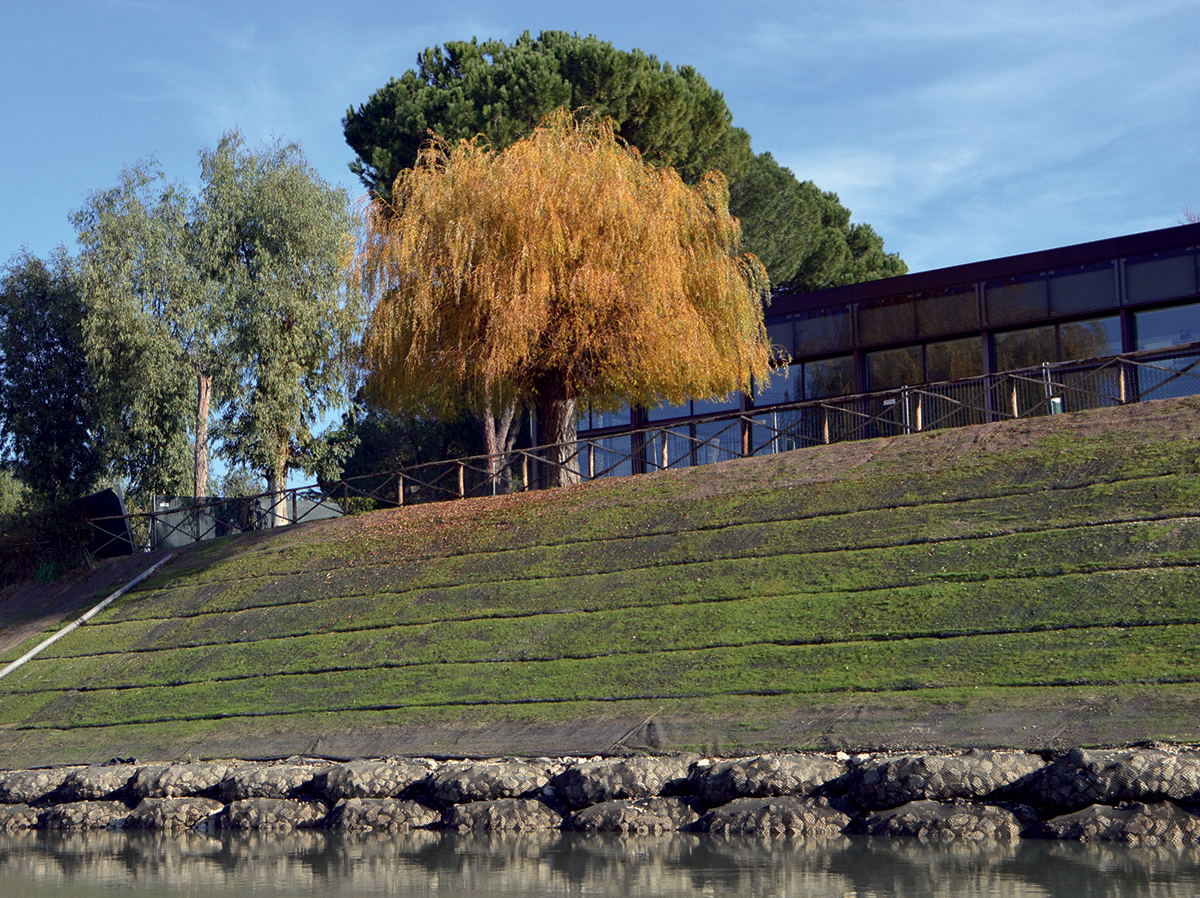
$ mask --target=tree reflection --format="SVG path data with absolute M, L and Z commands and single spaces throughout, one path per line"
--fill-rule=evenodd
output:
M 313 831 L 271 836 L 240 834 L 26 833 L 0 837 L 0 877 L 12 894 L 99 896 L 124 888 L 163 892 L 185 890 L 188 895 L 264 898 L 317 891 L 328 896 L 384 894 L 406 898 L 436 893 L 462 896 L 552 894 L 558 895 L 767 896 L 779 895 L 842 896 L 1072 895 L 1082 898 L 1195 895 L 1200 884 L 1200 859 L 1193 850 L 1143 849 L 1044 842 L 927 844 L 913 839 L 836 838 L 824 841 L 739 839 L 685 834 L 627 838 L 549 832 L 477 836 L 418 831 L 404 834 L 353 836 Z

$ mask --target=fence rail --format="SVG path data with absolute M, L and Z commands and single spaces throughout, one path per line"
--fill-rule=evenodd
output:
M 804 447 L 1120 405 L 1200 393 L 1200 347 L 1200 343 L 1164 350 L 1061 363 L 953 381 L 726 413 L 657 424 L 634 431 L 587 432 L 570 444 L 545 445 L 494 456 L 475 456 L 300 487 L 244 499 L 166 500 L 165 508 L 125 515 L 133 533 L 145 534 L 139 545 L 146 549 L 171 548 L 227 534 L 327 518 L 362 508 L 394 507 L 540 488 L 560 481 L 557 469 L 566 468 L 572 479 L 585 480 L 697 466 L 734 458 L 772 454 Z

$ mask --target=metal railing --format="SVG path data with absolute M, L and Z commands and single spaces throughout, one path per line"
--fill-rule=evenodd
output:
M 662 423 L 640 429 L 583 434 L 573 442 L 430 463 L 242 499 L 178 500 L 168 509 L 125 515 L 133 532 L 145 534 L 143 549 L 163 548 L 271 526 L 277 519 L 292 524 L 364 510 L 491 495 L 560 484 L 564 468 L 572 481 L 661 471 L 839 442 L 877 438 L 1019 418 L 1027 418 L 1200 393 L 1200 345 L 1072 362 L 1046 363 L 1039 367 L 886 391 L 799 402 Z

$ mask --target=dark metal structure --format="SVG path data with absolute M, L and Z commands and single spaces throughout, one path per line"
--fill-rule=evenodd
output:
M 769 337 L 791 355 L 793 363 L 749 396 L 737 394 L 720 401 L 694 401 L 685 405 L 585 415 L 580 424 L 581 437 L 597 439 L 665 422 L 679 425 L 721 412 L 749 413 L 786 404 L 915 387 L 1053 364 L 1182 346 L 1200 339 L 1200 277 L 1197 249 L 1200 244 L 1199 223 L 801 294 L 776 296 L 766 314 Z

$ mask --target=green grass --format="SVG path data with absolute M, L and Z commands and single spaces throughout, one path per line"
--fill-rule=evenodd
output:
M 1200 722 L 1186 723 L 1200 689 L 1200 420 L 1200 404 L 1190 399 L 1118 410 L 834 447 L 539 494 L 400 510 L 209 543 L 188 551 L 99 616 L 0 682 L 0 765 L 79 758 L 87 752 L 129 755 L 136 746 L 216 751 L 244 737 L 289 753 L 327 738 L 393 729 L 404 745 L 486 745 L 496 751 L 529 749 L 530 733 L 553 726 L 562 738 L 662 715 L 671 748 L 702 747 L 735 738 L 764 748 L 918 742 L 1040 745 L 1067 732 L 1102 741 L 1200 737 Z

